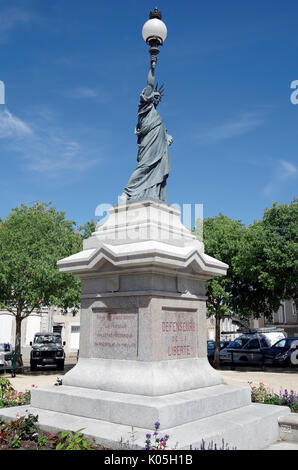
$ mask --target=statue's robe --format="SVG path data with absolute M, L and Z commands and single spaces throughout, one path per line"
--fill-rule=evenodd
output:
M 151 199 L 162 202 L 166 202 L 166 182 L 170 169 L 170 163 L 168 146 L 167 133 L 162 119 L 156 110 L 153 101 L 154 96 L 153 92 L 148 96 L 145 95 L 145 88 L 140 96 L 140 100 L 138 112 L 138 123 L 135 132 L 138 138 L 138 157 L 137 155 L 138 166 L 131 176 L 127 185 L 124 191 L 128 201 L 135 201 L 147 199 Z

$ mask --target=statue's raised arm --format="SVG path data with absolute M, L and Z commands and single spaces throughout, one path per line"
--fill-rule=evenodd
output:
M 151 60 L 151 66 L 148 74 L 147 81 L 147 86 L 145 89 L 144 93 L 146 96 L 150 96 L 154 90 L 155 76 L 156 60 Z

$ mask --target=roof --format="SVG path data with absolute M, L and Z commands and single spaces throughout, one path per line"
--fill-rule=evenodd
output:
M 48 332 L 42 333 L 43 332 L 39 332 L 34 334 L 36 335 L 34 336 L 39 336 L 39 335 L 43 336 L 47 336 L 47 335 L 51 336 L 55 335 L 56 336 L 61 336 L 60 333 L 53 332 L 52 334 L 52 332 Z

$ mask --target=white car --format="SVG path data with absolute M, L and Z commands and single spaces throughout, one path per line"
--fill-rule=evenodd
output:
M 11 355 L 13 351 L 12 348 L 12 346 L 8 343 L 0 343 L 0 371 L 2 368 L 2 370 L 6 368 L 9 369 L 11 369 L 12 365 Z

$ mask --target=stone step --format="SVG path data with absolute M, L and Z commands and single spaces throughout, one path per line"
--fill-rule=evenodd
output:
M 189 450 L 191 445 L 194 450 L 199 449 L 203 439 L 207 445 L 212 441 L 220 447 L 224 438 L 224 443 L 231 449 L 242 450 L 252 450 L 267 449 L 278 441 L 279 433 L 278 418 L 288 413 L 290 408 L 272 405 L 252 404 L 241 408 L 223 413 L 172 428 L 168 428 L 159 434 L 169 434 L 168 449 Z M 99 420 L 25 406 L 0 409 L 0 418 L 8 421 L 15 418 L 17 412 L 20 416 L 27 413 L 38 414 L 40 428 L 48 432 L 55 432 L 63 430 L 71 430 L 75 431 L 83 428 L 85 436 L 92 439 L 110 449 L 120 449 L 120 441 L 125 442 L 129 439 L 131 443 L 132 427 Z M 133 432 L 135 449 L 140 449 L 144 447 L 145 437 L 149 430 L 145 428 L 134 427 Z
M 298 413 L 292 413 L 285 416 L 280 417 L 279 420 L 279 435 L 281 440 L 289 442 L 298 443 Z
M 215 386 L 175 393 L 159 397 L 153 397 L 120 393 L 61 385 L 45 389 L 32 389 L 31 394 L 31 403 L 33 407 L 107 421 L 131 426 L 144 427 L 153 430 L 155 421 L 161 422 L 161 429 L 165 429 L 205 418 L 249 405 L 251 401 L 249 388 L 221 384 Z

